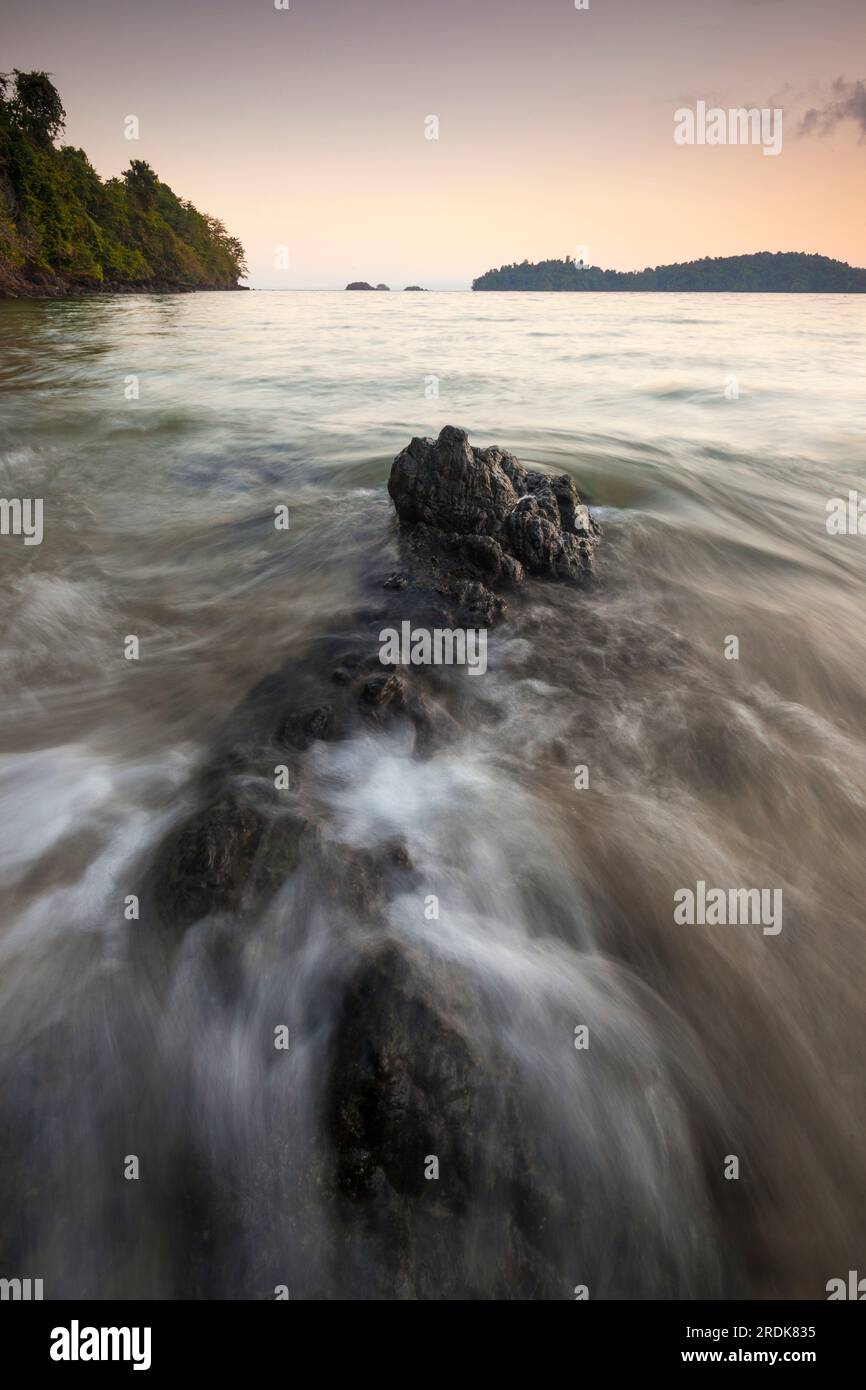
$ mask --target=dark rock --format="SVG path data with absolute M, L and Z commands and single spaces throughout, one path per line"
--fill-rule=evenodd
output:
M 361 702 L 368 711 L 381 711 L 400 708 L 405 702 L 405 686 L 403 678 L 395 673 L 391 672 L 373 676 L 366 681 L 361 692 Z
M 351 291 L 373 291 L 375 287 L 367 282 L 352 282 L 346 285 L 346 290 Z
M 380 283 L 375 286 L 376 291 L 390 291 L 390 287 L 384 283 Z
M 386 941 L 363 960 L 342 1001 L 329 1070 L 328 1126 L 336 1155 L 336 1183 L 341 1193 L 355 1203 L 370 1200 L 384 1185 L 394 1193 L 419 1197 L 424 1194 L 459 1209 L 467 1199 L 472 1185 L 472 1098 L 480 1079 L 469 1036 L 437 1000 L 417 962 L 397 944 Z M 424 1160 L 429 1153 L 439 1156 L 442 1181 L 431 1185 L 424 1179 Z
M 409 580 L 406 574 L 392 573 L 383 583 L 383 588 L 391 590 L 397 590 L 404 589 L 408 584 Z
M 416 438 L 395 458 L 387 487 L 401 520 L 411 523 L 423 522 L 440 531 L 493 535 L 500 533 L 506 517 L 519 498 L 514 486 L 495 458 L 484 458 L 470 446 L 465 431 L 446 425 L 436 441 Z
M 259 813 L 227 796 L 198 813 L 168 839 L 159 854 L 156 897 L 161 916 L 169 926 L 186 926 L 214 912 L 233 910 L 238 906 L 245 881 L 255 858 L 265 823 Z
M 568 475 L 553 477 L 528 469 L 513 456 L 495 446 L 480 451 L 469 445 L 466 431 L 446 425 L 436 441 L 416 438 L 394 459 L 388 487 L 399 517 L 406 524 L 427 527 L 440 534 L 440 547 L 460 552 L 467 562 L 489 578 L 514 584 L 523 580 L 523 566 L 532 574 L 574 579 L 592 571 L 593 543 L 597 530 Z
M 507 605 L 503 599 L 478 580 L 456 581 L 451 591 L 459 607 L 462 627 L 483 628 L 493 625 L 506 611 Z
M 557 519 L 553 519 L 547 495 L 536 496 L 528 495 L 521 499 L 507 518 L 507 542 L 511 551 L 520 559 L 530 573 L 538 575 L 552 575 L 559 578 L 575 577 L 590 566 L 591 552 L 585 552 L 576 538 L 562 531 L 554 499 L 552 507 Z
M 291 714 L 287 717 L 277 732 L 278 741 L 299 750 L 303 750 L 316 740 L 328 741 L 336 737 L 338 725 L 333 706 L 329 704 L 324 704 L 313 709 Z
M 425 287 L 423 287 L 416 285 L 405 286 L 404 292 L 428 292 Z
M 459 550 L 466 558 L 494 580 L 499 580 L 511 584 L 520 583 L 524 577 L 524 570 L 520 561 L 505 553 L 498 541 L 491 537 L 470 535 L 459 538 Z

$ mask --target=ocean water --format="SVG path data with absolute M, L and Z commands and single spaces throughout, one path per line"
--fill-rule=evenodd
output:
M 43 499 L 43 543 L 0 536 L 3 636 L 0 654 L 0 1249 L 4 1274 L 45 1279 L 46 1297 L 272 1297 L 280 1284 L 299 1298 L 571 1297 L 580 1283 L 595 1297 L 823 1297 L 826 1281 L 862 1264 L 866 1226 L 866 700 L 866 535 L 827 533 L 827 501 L 866 491 L 866 301 L 837 296 L 247 293 L 0 304 L 0 496 Z M 261 749 L 233 772 L 223 750 L 247 740 L 248 694 L 275 672 L 290 710 L 294 677 L 325 634 L 353 628 L 363 581 L 394 566 L 396 527 L 385 487 L 392 458 L 415 435 L 435 435 L 446 422 L 573 478 L 603 525 L 597 579 L 586 589 L 532 582 L 489 637 L 487 674 L 462 682 L 449 737 L 424 754 L 397 728 L 310 746 L 295 799 L 333 857 L 404 845 L 417 877 L 361 907 L 304 859 L 277 875 L 265 905 L 193 923 L 150 959 L 152 922 L 124 916 L 166 839 L 200 805 L 203 776 L 235 777 L 252 798 L 267 780 Z M 338 1188 L 329 1116 L 339 1038 L 358 963 L 378 939 L 390 941 L 473 1058 L 474 1100 L 443 1112 L 447 1143 L 468 1169 L 457 1200 L 444 1176 L 407 1195 L 386 1178 L 354 1205 Z M 695 884 L 783 891 L 783 926 L 676 923 L 674 894 Z M 289 1027 L 289 1051 L 274 1053 L 273 1027 Z M 440 898 L 439 920 L 424 917 L 425 894 Z M 279 505 L 289 506 L 289 531 L 273 526 Z M 139 660 L 123 658 L 128 636 L 139 638 Z

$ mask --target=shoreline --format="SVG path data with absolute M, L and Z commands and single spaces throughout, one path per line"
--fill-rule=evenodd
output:
M 200 292 L 221 292 L 250 291 L 250 286 L 194 285 L 184 285 L 158 281 L 133 284 L 112 282 L 99 285 L 86 285 L 58 277 L 46 283 L 34 283 L 23 279 L 19 282 L 0 282 L 0 301 L 80 299 L 114 295 L 158 294 L 182 294 Z

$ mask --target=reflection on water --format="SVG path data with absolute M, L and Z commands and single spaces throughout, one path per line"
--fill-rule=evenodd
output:
M 364 296 L 257 293 L 0 306 L 0 496 L 44 499 L 44 543 L 0 539 L 4 638 L 0 655 L 0 817 L 3 1273 L 45 1278 L 46 1295 L 270 1297 L 281 1282 L 296 1296 L 567 1297 L 583 1282 L 594 1296 L 823 1296 L 827 1280 L 858 1266 L 864 1246 L 864 1115 L 866 751 L 864 717 L 866 537 L 827 535 L 826 500 L 865 487 L 864 302 L 853 297 L 545 295 Z M 256 919 L 196 924 L 158 968 L 138 958 L 149 925 L 123 915 L 156 843 L 194 805 L 197 776 L 246 735 L 240 701 L 267 674 L 305 659 L 324 632 L 351 627 L 361 579 L 394 549 L 386 472 L 400 446 L 449 422 L 575 477 L 605 522 L 599 579 L 590 591 L 535 585 L 489 639 L 489 670 L 463 698 L 449 738 L 423 756 L 394 730 L 310 747 L 297 800 L 322 837 L 317 859 L 288 868 Z M 470 1107 L 472 1174 L 447 1222 L 406 1216 L 398 1257 L 388 1243 L 389 1195 L 348 1216 L 327 1188 L 328 1061 L 357 959 L 376 934 L 396 941 L 485 1081 Z M 674 925 L 673 894 L 695 883 L 784 889 L 784 928 Z M 389 888 L 373 912 L 326 881 L 343 852 L 371 854 L 399 839 L 417 877 Z M 293 1046 L 275 1066 L 273 1022 L 288 1022 Z M 121 1177 L 129 1153 L 142 1158 L 138 1185 Z M 575 1025 L 589 1026 L 589 1052 L 574 1049 Z M 122 658 L 128 634 L 140 640 L 139 662 Z M 278 505 L 290 506 L 289 532 L 273 527 Z M 418 907 L 430 893 L 441 907 L 431 922 Z M 727 1156 L 739 1156 L 740 1179 L 724 1180 Z M 575 790 L 574 766 L 589 768 L 589 788 Z M 214 931 L 231 943 L 216 965 Z

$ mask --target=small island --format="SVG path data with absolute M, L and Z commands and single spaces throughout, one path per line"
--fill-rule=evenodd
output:
M 426 288 L 418 285 L 411 285 L 404 287 L 404 292 L 429 292 Z
M 218 219 L 201 212 L 164 185 L 146 162 L 134 159 L 122 177 L 102 181 L 82 149 L 54 144 L 64 129 L 66 115 L 58 92 L 45 71 L 14 71 L 11 76 L 0 74 L 0 298 L 52 297 L 99 293 L 246 289 L 237 282 L 246 272 L 243 248 Z
M 360 281 L 356 282 L 351 282 L 345 287 L 347 291 L 390 291 L 390 287 L 384 283 L 380 283 L 375 286 L 365 281 Z
M 472 281 L 472 290 L 481 291 L 591 292 L 610 291 L 748 293 L 866 293 L 866 271 L 818 254 L 760 252 L 741 256 L 706 258 L 690 262 L 666 265 L 635 272 L 620 272 L 587 265 L 569 258 L 532 263 L 525 261 L 491 270 Z

